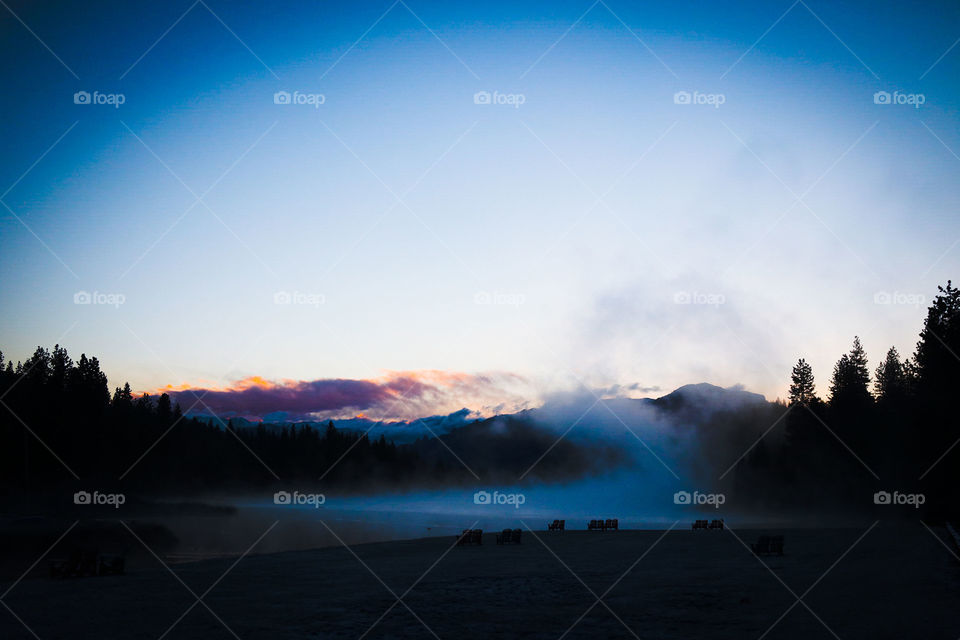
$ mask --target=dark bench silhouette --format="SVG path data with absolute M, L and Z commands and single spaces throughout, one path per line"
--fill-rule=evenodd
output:
M 709 525 L 709 529 L 720 529 L 720 530 L 724 529 L 724 523 L 723 519 L 713 519 Z
M 98 568 L 98 575 L 102 576 L 109 575 L 125 575 L 125 558 L 122 554 L 110 553 L 104 553 L 99 555 L 97 566 Z
M 522 532 L 521 529 L 504 529 L 501 533 L 496 535 L 496 544 L 500 545 L 503 544 L 521 544 L 521 536 Z
M 692 525 L 692 530 L 703 529 L 705 530 L 709 528 L 709 522 L 706 520 L 696 520 Z
M 457 545 L 464 545 L 473 544 L 482 545 L 482 529 L 465 529 L 462 533 L 457 536 Z
M 125 571 L 125 558 L 122 554 L 112 553 L 105 553 L 101 554 L 94 550 L 76 547 L 64 558 L 52 559 L 49 564 L 50 578 L 60 578 L 117 575 L 123 575 Z
M 548 526 L 548 531 L 565 531 L 565 520 L 555 520 L 550 524 Z
M 783 555 L 784 539 L 783 535 L 773 536 L 763 535 L 759 537 L 757 542 L 750 545 L 753 552 L 757 555 Z
M 604 520 L 600 519 L 588 521 L 588 530 L 595 530 L 606 531 L 607 529 L 618 530 L 619 526 L 618 519 L 610 519 Z

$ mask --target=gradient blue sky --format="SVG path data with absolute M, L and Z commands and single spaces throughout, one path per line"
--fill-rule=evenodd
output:
M 507 371 L 527 377 L 532 397 L 582 382 L 596 388 L 633 383 L 666 390 L 687 382 L 741 383 L 770 397 L 784 394 L 790 366 L 801 355 L 812 361 L 822 394 L 833 361 L 859 333 L 874 363 L 891 344 L 910 354 L 925 312 L 937 285 L 960 273 L 960 113 L 960 6 L 955 3 L 693 2 L 644 4 L 616 2 L 485 3 L 473 7 L 427 2 L 234 3 L 185 1 L 148 5 L 9 2 L 0 12 L 2 68 L 0 206 L 0 347 L 14 360 L 53 342 L 100 357 L 113 385 L 129 379 L 136 389 L 203 382 L 223 385 L 254 374 L 268 379 L 371 378 L 392 370 Z M 73 104 L 79 90 L 124 94 L 123 106 Z M 323 94 L 322 106 L 273 104 L 275 91 Z M 123 294 L 122 306 L 73 304 L 77 291 Z M 524 95 L 522 106 L 474 104 L 477 91 Z M 874 104 L 876 91 L 924 95 L 924 105 Z M 674 103 L 677 91 L 725 96 L 720 107 Z M 323 296 L 320 305 L 274 304 L 278 291 Z M 723 304 L 676 304 L 686 293 Z M 898 304 L 875 304 L 881 292 L 899 293 Z

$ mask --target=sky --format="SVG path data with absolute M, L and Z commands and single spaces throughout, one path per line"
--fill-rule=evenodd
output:
M 258 380 L 285 388 L 327 380 L 371 381 L 389 389 L 395 380 L 430 380 L 442 398 L 416 411 L 518 407 L 573 387 L 657 396 L 685 383 L 741 384 L 772 399 L 785 396 L 790 368 L 799 356 L 811 362 L 823 396 L 832 364 L 859 334 L 874 365 L 891 345 L 909 355 L 936 287 L 960 272 L 960 83 L 960 6 L 953 3 L 693 2 L 642 4 L 602 1 L 460 5 L 419 1 L 236 3 L 188 0 L 147 5 L 8 2 L 0 10 L 3 94 L 0 98 L 0 349 L 14 361 L 55 342 L 99 358 L 113 386 L 128 380 L 137 391 L 170 388 L 249 389 Z

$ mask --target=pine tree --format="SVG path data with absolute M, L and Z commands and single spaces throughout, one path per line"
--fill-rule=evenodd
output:
M 790 391 L 790 404 L 799 403 L 807 406 L 815 397 L 815 389 L 814 378 L 811 366 L 802 357 L 792 369 Z
M 66 390 L 71 372 L 74 367 L 74 363 L 67 353 L 66 349 L 56 344 L 51 355 L 51 382 L 55 391 L 60 392 Z
M 850 384 L 852 389 L 859 395 L 869 395 L 870 374 L 869 373 L 867 356 L 858 336 L 855 336 L 852 348 L 849 355 L 850 367 Z
M 953 389 L 956 378 L 955 368 L 957 364 L 954 354 L 960 353 L 960 289 L 953 287 L 949 280 L 946 287 L 938 287 L 940 294 L 934 299 L 929 308 L 914 356 L 918 384 L 927 401 L 941 399 L 949 396 Z
M 171 412 L 171 400 L 168 394 L 164 393 L 160 395 L 157 401 L 156 412 L 159 419 L 165 424 L 170 420 Z
M 839 360 L 835 363 L 830 385 L 830 403 L 834 404 L 843 399 L 848 389 L 848 382 L 850 378 L 850 369 L 849 356 L 844 353 Z
M 830 400 L 831 405 L 862 402 L 872 398 L 869 391 L 869 384 L 870 380 L 867 357 L 859 339 L 856 335 L 850 352 L 841 356 L 834 368 L 830 386 L 831 395 Z
M 133 401 L 132 391 L 129 383 L 126 383 L 122 389 L 118 387 L 115 390 L 113 398 L 113 404 L 114 408 L 126 409 L 132 407 Z
M 895 347 L 891 347 L 888 351 L 884 360 L 878 367 L 875 373 L 874 389 L 878 400 L 889 401 L 898 399 L 905 395 L 907 388 L 907 376 L 904 365 L 900 360 L 899 353 Z
M 153 404 L 152 399 L 149 394 L 143 393 L 141 397 L 136 400 L 135 406 L 137 411 L 143 415 L 151 415 L 153 412 Z
M 50 352 L 45 348 L 38 346 L 33 354 L 22 366 L 22 370 L 17 370 L 29 379 L 28 380 L 38 385 L 46 384 L 50 376 L 51 370 L 51 359 Z

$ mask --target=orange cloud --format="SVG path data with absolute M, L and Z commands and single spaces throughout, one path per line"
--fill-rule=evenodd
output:
M 323 419 L 355 416 L 376 419 L 408 419 L 453 412 L 468 407 L 483 416 L 526 407 L 525 396 L 517 391 L 527 384 L 522 377 L 508 373 L 471 374 L 438 370 L 388 371 L 375 379 L 332 379 L 271 381 L 259 376 L 249 376 L 226 386 L 211 384 L 191 384 L 169 385 L 153 393 L 169 393 L 187 413 L 214 413 L 218 415 L 281 420 Z

